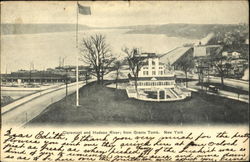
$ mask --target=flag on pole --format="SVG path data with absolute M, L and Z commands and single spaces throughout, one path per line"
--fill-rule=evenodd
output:
M 89 6 L 84 6 L 80 5 L 77 1 L 77 10 L 76 14 L 77 12 L 76 20 L 77 18 L 76 23 L 76 48 L 78 48 L 78 13 L 84 15 L 91 15 L 91 11 Z M 77 59 L 76 72 L 76 106 L 79 106 L 79 68 L 78 65 L 79 67 L 78 63 L 79 65 L 78 60 L 79 62 L 78 53 L 76 59 Z
M 87 15 L 91 15 L 91 11 L 89 6 L 83 6 L 78 3 L 78 10 L 80 14 Z

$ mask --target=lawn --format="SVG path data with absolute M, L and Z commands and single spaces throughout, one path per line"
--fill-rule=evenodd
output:
M 49 106 L 46 110 L 27 124 L 30 125 L 62 125 L 95 124 L 99 125 L 106 124 L 162 124 L 168 125 L 173 124 L 179 125 L 184 124 L 247 124 L 249 120 L 249 113 L 248 104 L 241 102 L 216 96 L 199 93 L 192 93 L 192 98 L 186 99 L 181 101 L 169 102 L 146 102 L 128 98 L 126 92 L 123 90 L 118 90 L 109 88 L 92 83 L 80 89 L 80 107 L 75 107 L 75 94 L 73 94 L 62 100 Z

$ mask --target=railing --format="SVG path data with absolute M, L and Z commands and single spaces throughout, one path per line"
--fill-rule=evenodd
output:
M 171 93 L 171 97 L 169 98 L 165 98 L 163 99 L 159 98 L 153 99 L 155 98 L 150 98 L 145 95 L 145 93 L 141 93 L 139 89 L 138 94 L 136 93 L 135 89 L 131 88 L 126 88 L 126 91 L 129 98 L 134 98 L 139 100 L 148 101 L 175 101 L 182 100 L 190 96 L 191 96 L 191 95 L 190 91 L 189 93 L 181 92 L 183 93 L 179 95 L 179 94 L 171 89 L 166 89 L 166 92 Z

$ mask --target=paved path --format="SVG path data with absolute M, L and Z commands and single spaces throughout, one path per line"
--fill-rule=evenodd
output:
M 249 95 L 239 94 L 227 91 L 221 90 L 220 89 L 218 93 L 214 93 L 208 92 L 207 93 L 215 95 L 217 95 L 228 98 L 241 101 L 248 103 L 249 103 Z M 201 86 L 199 86 L 195 85 L 199 82 L 196 81 L 193 81 L 188 83 L 188 87 L 195 90 L 200 89 L 201 89 Z M 206 87 L 203 87 L 203 90 L 206 90 Z
M 40 96 L 54 91 L 61 88 L 65 88 L 65 85 L 58 85 L 44 90 L 42 91 L 38 91 L 36 92 L 21 98 L 11 103 L 6 105 L 6 106 L 1 107 L 1 114 L 4 114 L 21 105 L 24 103 L 25 103 L 35 98 L 40 97 Z
M 242 90 L 249 91 L 249 82 L 247 81 L 238 80 L 232 79 L 224 78 L 224 83 L 225 85 L 237 88 L 241 88 Z M 210 77 L 209 80 L 211 82 L 217 83 L 221 83 L 221 78 L 215 77 Z
M 51 104 L 60 100 L 65 97 L 65 86 L 63 86 L 63 87 L 52 90 L 50 90 L 52 91 L 32 99 L 9 111 L 3 114 L 2 115 L 2 125 L 6 126 L 9 125 L 21 126 L 23 125 L 34 118 L 38 115 Z M 68 86 L 68 94 L 73 94 L 76 90 L 76 86 L 74 83 Z M 79 88 L 83 86 L 83 82 L 81 82 Z

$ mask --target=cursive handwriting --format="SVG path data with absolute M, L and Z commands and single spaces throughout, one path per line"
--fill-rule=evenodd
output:
M 47 130 L 33 131 L 30 133 L 25 133 L 12 129 L 8 129 L 3 134 L 2 146 L 3 160 L 12 161 L 102 161 L 174 161 L 241 161 L 248 160 L 249 156 L 248 155 L 249 147 L 246 141 L 249 140 L 249 132 L 233 132 L 223 131 L 211 133 L 205 132 L 200 132 L 196 133 L 192 132 L 176 131 L 138 131 L 140 130 L 134 131 L 100 131 L 96 130 L 92 131 L 76 131 L 72 133 L 68 131 L 45 131 Z

